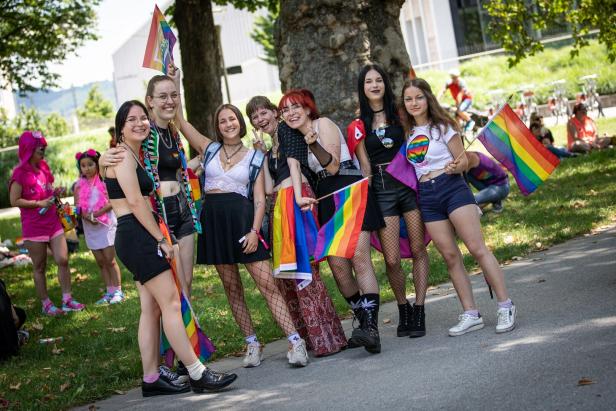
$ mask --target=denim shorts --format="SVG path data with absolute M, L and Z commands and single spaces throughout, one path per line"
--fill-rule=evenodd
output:
M 449 215 L 456 209 L 469 204 L 477 204 L 473 195 L 462 175 L 456 174 L 451 175 L 443 173 L 432 179 L 419 183 L 419 206 L 423 221 L 427 223 L 437 221 L 447 220 Z
M 163 198 L 165 209 L 167 224 L 172 235 L 178 240 L 186 236 L 196 232 L 191 212 L 185 195 L 181 192 L 175 195 Z

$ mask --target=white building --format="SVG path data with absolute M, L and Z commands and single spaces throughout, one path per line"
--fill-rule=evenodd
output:
M 223 6 L 214 8 L 214 16 L 215 24 L 221 26 L 221 39 L 225 67 L 241 66 L 242 73 L 227 75 L 231 101 L 245 100 L 255 95 L 262 94 L 267 94 L 280 89 L 277 67 L 267 64 L 258 57 L 263 54 L 262 47 L 250 38 L 256 14 L 235 9 L 231 6 Z M 113 54 L 114 74 L 114 82 L 117 106 L 129 99 L 144 99 L 147 83 L 152 76 L 161 73 L 154 70 L 141 67 L 151 21 L 147 21 Z M 179 41 L 174 48 L 174 60 L 176 65 L 181 68 L 181 59 Z M 223 79 L 221 79 L 224 100 L 227 100 Z

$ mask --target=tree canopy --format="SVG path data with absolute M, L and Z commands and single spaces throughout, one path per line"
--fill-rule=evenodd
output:
M 97 39 L 95 32 L 96 15 L 94 8 L 101 0 L 0 0 L 0 72 L 6 81 L 21 92 L 32 91 L 56 86 L 59 75 L 50 70 L 49 63 L 60 62 L 76 50 L 87 41 Z
M 588 44 L 587 34 L 598 28 L 597 40 L 606 47 L 609 60 L 612 62 L 616 61 L 616 15 L 615 10 L 616 4 L 615 0 L 581 0 L 575 1 L 565 0 L 490 0 L 485 6 L 492 19 L 489 27 L 490 37 L 511 54 L 509 61 L 510 66 L 516 65 L 527 56 L 536 54 L 544 48 L 535 34 L 539 31 L 558 25 L 564 24 L 570 28 L 574 40 L 572 54 L 572 58 L 578 54 L 580 48 Z

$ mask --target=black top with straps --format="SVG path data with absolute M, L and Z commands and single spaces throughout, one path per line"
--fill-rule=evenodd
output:
M 179 154 L 179 149 L 175 137 L 171 134 L 169 129 L 159 129 L 159 145 L 158 149 L 159 151 L 158 172 L 160 181 L 178 181 L 178 171 L 181 167 L 181 162 Z M 170 142 L 170 147 L 165 143 Z
M 138 165 L 136 169 L 140 192 L 141 192 L 142 196 L 149 196 L 154 189 L 154 183 L 143 168 Z M 108 193 L 109 199 L 122 199 L 126 197 L 117 179 L 115 178 L 105 178 L 105 183 Z

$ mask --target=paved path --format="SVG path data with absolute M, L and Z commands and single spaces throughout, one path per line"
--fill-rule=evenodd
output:
M 303 410 L 460 409 L 485 410 L 615 410 L 616 404 L 616 226 L 596 234 L 586 236 L 535 254 L 504 267 L 511 294 L 519 309 L 518 328 L 509 334 L 495 335 L 495 302 L 490 300 L 482 276 L 472 276 L 476 298 L 486 321 L 485 329 L 461 337 L 449 338 L 446 331 L 455 321 L 460 307 L 449 283 L 432 290 L 426 306 L 429 335 L 419 339 L 397 338 L 395 332 L 397 317 L 395 304 L 384 305 L 380 323 L 383 353 L 371 356 L 362 349 L 347 350 L 334 356 L 312 360 L 307 368 L 290 370 L 284 357 L 287 342 L 281 341 L 267 345 L 267 357 L 259 368 L 241 369 L 240 359 L 226 359 L 214 364 L 214 368 L 237 371 L 239 378 L 227 391 L 213 394 L 164 397 L 142 399 L 138 389 L 95 404 L 102 410 L 123 409 L 199 410 L 204 409 L 261 410 L 291 409 Z M 584 377 L 590 385 L 578 385 Z M 382 319 L 392 319 L 385 325 Z

